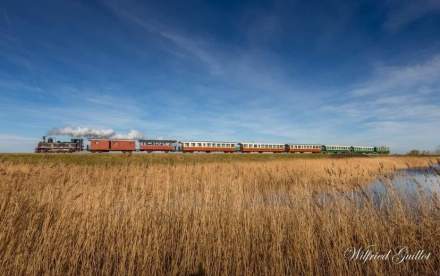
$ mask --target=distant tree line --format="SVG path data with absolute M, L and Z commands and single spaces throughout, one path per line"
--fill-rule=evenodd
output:
M 440 144 L 436 149 L 432 151 L 426 150 L 422 150 L 414 149 L 408 152 L 407 151 L 407 155 L 440 155 Z

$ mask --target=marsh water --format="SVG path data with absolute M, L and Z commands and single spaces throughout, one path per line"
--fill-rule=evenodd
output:
M 336 193 L 321 193 L 315 198 L 319 204 L 323 204 L 343 198 L 354 201 L 360 206 L 372 203 L 375 207 L 379 208 L 385 205 L 391 201 L 397 199 L 402 203 L 411 207 L 416 207 L 419 203 L 430 201 L 440 196 L 440 165 L 436 164 L 426 168 L 414 168 L 398 170 L 392 175 L 385 177 L 381 177 L 364 187 L 355 189 L 350 191 Z
M 287 193 L 283 191 L 275 191 L 259 196 L 245 205 L 254 206 L 272 206 L 283 207 L 287 206 L 296 207 L 302 207 L 303 203 L 311 200 L 313 204 L 317 204 L 322 207 L 328 207 L 333 203 L 341 203 L 345 201 L 350 204 L 354 203 L 358 207 L 369 206 L 373 205 L 376 208 L 388 207 L 398 201 L 403 205 L 412 209 L 417 209 L 416 207 L 421 204 L 431 202 L 434 200 L 440 200 L 440 165 L 436 164 L 429 167 L 423 168 L 414 168 L 398 170 L 391 175 L 380 177 L 370 183 L 370 184 L 347 191 L 314 192 L 310 197 L 304 197 L 300 196 L 293 198 Z

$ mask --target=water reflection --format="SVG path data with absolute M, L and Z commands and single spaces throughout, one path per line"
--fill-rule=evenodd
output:
M 440 195 L 440 166 L 436 165 L 426 168 L 418 168 L 406 169 L 397 171 L 394 175 L 378 179 L 363 188 L 356 189 L 352 191 L 339 193 L 338 195 L 322 194 L 318 197 L 318 202 L 323 203 L 338 199 L 345 198 L 355 202 L 359 208 L 368 204 L 373 204 L 375 208 L 380 208 L 388 204 L 395 203 L 397 199 L 401 203 L 409 207 L 415 208 L 422 202 L 428 202 Z

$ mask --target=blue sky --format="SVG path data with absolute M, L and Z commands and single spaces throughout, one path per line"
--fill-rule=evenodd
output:
M 152 138 L 203 139 L 215 140 L 388 145 L 396 152 L 404 152 L 413 148 L 435 149 L 440 143 L 440 0 L 404 1 L 197 1 L 13 1 L 7 0 L 0 3 L 0 152 L 15 151 L 32 151 L 39 138 L 53 128 L 67 126 L 112 129 L 119 133 L 137 130 Z

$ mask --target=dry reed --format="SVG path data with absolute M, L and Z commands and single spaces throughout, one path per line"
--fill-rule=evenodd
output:
M 338 159 L 288 159 L 240 160 L 236 162 L 216 162 L 214 158 L 208 162 L 197 162 L 197 156 L 186 162 L 112 162 L 105 165 L 87 161 L 88 156 L 82 156 L 84 163 L 68 161 L 69 157 L 56 157 L 56 161 L 34 162 L 12 160 L 5 157 L 0 163 L 0 275 L 27 274 L 81 275 L 85 274 L 154 275 L 182 275 L 195 274 L 220 275 L 265 275 L 320 274 L 324 275 L 363 274 L 438 274 L 440 265 L 438 257 L 440 246 L 440 204 L 437 200 L 419 202 L 417 216 L 396 198 L 389 199 L 394 203 L 379 209 L 367 203 L 361 206 L 349 199 L 343 198 L 322 204 L 313 199 L 322 191 L 337 192 L 362 186 L 379 176 L 386 176 L 398 169 L 410 167 L 423 167 L 438 161 L 434 158 L 390 157 Z M 402 246 L 433 252 L 429 260 L 395 264 L 391 261 L 350 261 L 344 255 L 346 248 L 363 247 L 375 244 L 382 251 Z M 130 157 L 112 156 L 117 159 Z

